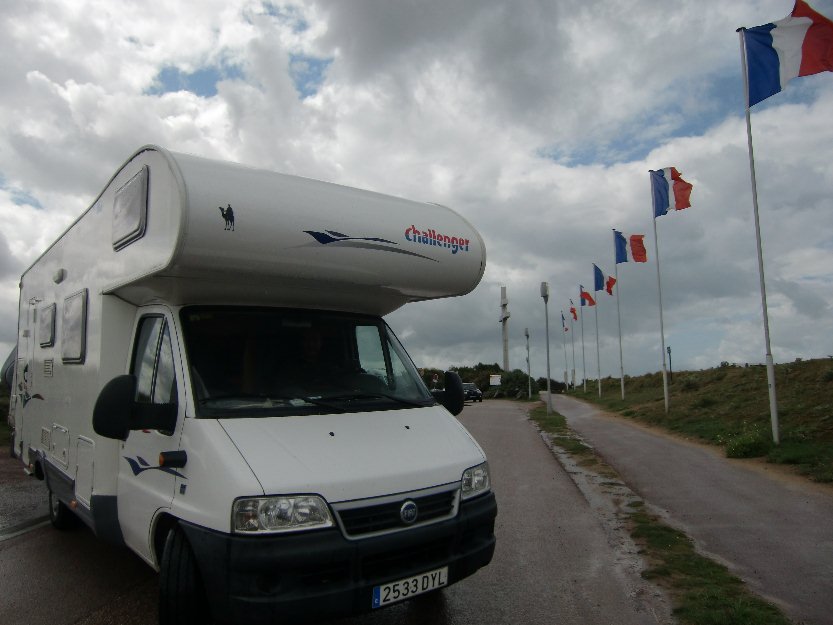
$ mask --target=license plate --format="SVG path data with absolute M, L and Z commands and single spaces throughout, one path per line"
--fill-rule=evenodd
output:
M 438 569 L 382 585 L 373 588 L 372 608 L 378 608 L 448 585 L 448 566 Z

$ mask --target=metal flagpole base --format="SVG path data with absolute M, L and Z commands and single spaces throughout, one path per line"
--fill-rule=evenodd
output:
M 780 444 L 779 425 L 777 402 L 776 396 L 775 377 L 774 362 L 771 354 L 766 354 L 766 360 L 769 396 L 773 441 L 776 445 Z

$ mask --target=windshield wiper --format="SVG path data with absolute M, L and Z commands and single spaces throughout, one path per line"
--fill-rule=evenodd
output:
M 217 394 L 201 398 L 197 401 L 201 405 L 205 405 L 211 402 L 218 401 L 222 401 L 232 399 L 238 399 L 242 401 L 252 401 L 261 400 L 263 401 L 271 399 L 281 399 L 278 397 L 272 397 L 264 395 L 245 394 L 237 393 L 227 393 L 223 394 Z
M 350 393 L 334 395 L 327 395 L 324 399 L 328 400 L 345 401 L 367 399 L 387 399 L 403 405 L 418 407 L 425 407 L 427 403 L 414 400 L 403 398 L 384 392 L 369 392 L 365 393 L 358 392 L 354 393 Z

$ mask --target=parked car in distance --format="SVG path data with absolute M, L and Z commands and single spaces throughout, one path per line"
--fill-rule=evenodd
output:
M 482 402 L 483 398 L 483 395 L 479 388 L 473 383 L 463 383 L 463 388 L 464 392 L 465 400 L 478 401 Z

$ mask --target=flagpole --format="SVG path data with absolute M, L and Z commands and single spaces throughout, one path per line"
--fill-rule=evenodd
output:
M 586 394 L 587 390 L 587 382 L 586 367 L 585 346 L 584 334 L 583 317 L 583 308 L 585 307 L 584 300 L 580 295 L 580 307 L 579 309 L 581 313 L 580 326 L 581 324 L 581 337 L 582 335 L 581 345 L 583 368 L 583 389 Z
M 780 443 L 778 410 L 777 403 L 774 364 L 771 349 L 769 325 L 760 227 L 755 168 L 751 128 L 751 118 L 749 102 L 749 84 L 745 42 L 743 33 L 745 29 L 742 28 L 738 30 L 740 43 L 746 105 L 745 113 L 747 132 L 748 153 L 752 193 L 757 256 L 764 330 L 766 364 L 769 394 L 771 425 L 773 440 L 776 445 Z
M 600 365 L 599 331 L 598 330 L 598 312 L 600 297 L 599 299 L 597 295 L 596 302 L 594 307 L 595 313 L 596 341 L 597 361 L 597 368 L 598 390 L 599 397 L 603 396 L 602 395 Z
M 553 412 L 552 405 L 551 380 L 550 367 L 550 343 L 548 319 L 548 310 L 549 286 L 547 282 L 541 282 L 540 292 L 545 304 L 545 321 L 546 343 L 547 383 L 547 415 L 549 415 Z
M 615 257 L 616 243 L 616 232 L 614 228 L 613 234 L 614 236 L 614 271 L 617 288 L 616 298 L 617 308 L 617 319 L 619 335 L 620 376 L 621 397 L 624 401 L 625 397 L 625 391 L 624 374 L 623 359 L 622 338 L 621 321 L 619 295 L 621 288 L 621 284 L 618 277 L 618 264 Z
M 575 352 L 574 329 L 572 313 L 571 311 L 570 331 L 572 351 L 572 385 L 575 390 L 576 378 Z M 574 310 L 575 307 L 571 300 L 571 305 Z
M 656 215 L 652 205 L 653 228 L 654 232 L 656 263 L 657 273 L 658 293 L 661 339 L 662 368 L 665 412 L 668 413 L 670 405 L 667 368 L 666 363 L 666 355 L 664 335 L 664 329 L 661 286 L 660 271 L 660 259 L 658 247 L 658 242 L 656 222 Z
M 567 357 L 566 344 L 566 334 L 567 330 L 565 322 L 565 318 L 562 309 L 561 313 L 562 321 L 562 337 L 563 347 L 565 362 L 565 374 L 564 378 L 565 386 L 565 393 L 567 387 L 569 383 L 568 373 L 569 365 Z

